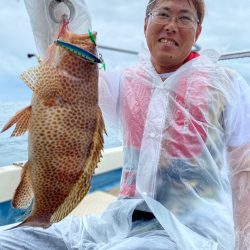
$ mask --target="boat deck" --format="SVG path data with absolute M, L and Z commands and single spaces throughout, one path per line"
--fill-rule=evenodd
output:
M 105 193 L 107 193 L 117 197 L 119 193 L 120 188 L 118 187 L 120 186 L 115 186 L 117 187 L 114 187 L 111 189 L 105 191 Z
M 70 214 L 71 215 L 81 217 L 87 215 L 99 215 L 107 208 L 109 204 L 115 200 L 116 200 L 116 197 L 112 195 L 105 192 L 97 191 L 86 196 Z
M 107 208 L 109 204 L 116 200 L 119 192 L 119 186 L 108 190 L 104 192 L 102 191 L 96 191 L 91 193 L 86 196 L 70 214 L 71 215 L 77 216 L 94 215 L 99 215 Z

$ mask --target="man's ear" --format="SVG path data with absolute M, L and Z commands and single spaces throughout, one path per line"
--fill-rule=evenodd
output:
M 144 36 L 146 33 L 148 22 L 147 18 L 145 18 L 144 21 Z
M 195 43 L 197 41 L 200 35 L 202 30 L 202 26 L 200 25 L 198 25 L 196 32 L 195 39 Z

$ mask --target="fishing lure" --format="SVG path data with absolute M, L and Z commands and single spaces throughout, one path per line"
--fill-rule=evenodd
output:
M 55 44 L 77 55 L 83 58 L 89 62 L 92 63 L 100 64 L 99 63 L 103 65 L 104 71 L 106 68 L 106 66 L 101 56 L 100 58 L 99 58 L 90 52 L 77 46 L 70 43 L 68 43 L 60 39 L 56 39 L 58 40 L 55 40 Z
M 91 42 L 93 42 L 96 46 L 96 43 L 95 38 L 93 34 L 89 29 L 88 32 Z

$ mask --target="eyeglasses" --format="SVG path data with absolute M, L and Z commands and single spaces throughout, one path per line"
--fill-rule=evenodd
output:
M 169 24 L 172 20 L 172 18 L 175 18 L 175 20 L 177 27 L 182 28 L 195 28 L 196 24 L 200 23 L 199 22 L 195 17 L 189 14 L 184 14 L 177 16 L 170 15 L 167 11 L 163 10 L 157 10 L 159 11 L 154 11 L 148 14 L 151 16 L 151 20 L 156 23 L 161 24 Z

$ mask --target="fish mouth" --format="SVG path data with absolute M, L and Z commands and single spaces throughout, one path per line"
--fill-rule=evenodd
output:
M 174 39 L 164 38 L 160 38 L 158 41 L 163 44 L 168 46 L 175 47 L 179 47 L 179 45 Z

